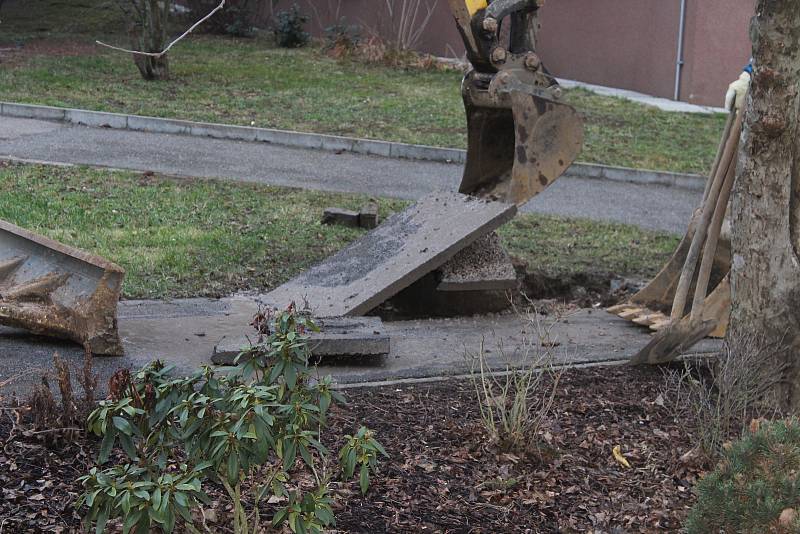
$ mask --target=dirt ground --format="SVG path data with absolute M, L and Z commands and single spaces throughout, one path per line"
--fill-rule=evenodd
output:
M 691 421 L 676 420 L 662 394 L 663 374 L 660 369 L 619 366 L 566 371 L 558 385 L 553 412 L 527 453 L 502 453 L 485 440 L 474 390 L 469 380 L 414 385 L 348 389 L 348 405 L 334 408 L 330 427 L 342 434 L 355 431 L 362 422 L 374 430 L 388 452 L 367 496 L 361 497 L 356 484 L 335 482 L 337 532 L 446 532 L 451 533 L 528 532 L 634 532 L 677 531 L 694 500 L 692 489 L 704 467 L 681 459 L 692 448 Z M 36 436 L 8 438 L 13 425 L 9 410 L 3 412 L 0 422 L 0 487 L 0 530 L 7 532 L 74 532 L 79 528 L 80 516 L 72 504 L 80 491 L 74 480 L 91 466 L 99 442 L 79 434 L 55 437 L 48 446 Z M 212 531 L 229 532 L 228 511 L 220 505 Z M 611 452 L 617 444 L 631 467 L 621 466 Z
M 33 57 L 39 56 L 56 57 L 86 56 L 100 53 L 101 49 L 96 43 L 61 38 L 63 39 L 39 39 L 21 43 L 0 40 L 0 65 L 12 66 Z

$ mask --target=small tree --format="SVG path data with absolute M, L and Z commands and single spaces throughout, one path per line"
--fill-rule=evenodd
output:
M 169 66 L 167 54 L 160 54 L 167 46 L 168 33 L 167 29 L 172 0 L 116 0 L 126 16 L 127 29 L 133 50 L 155 55 L 133 53 L 133 59 L 142 76 L 146 80 L 165 80 L 169 78 Z
M 757 334 L 777 350 L 778 362 L 787 366 L 783 379 L 775 384 L 774 393 L 786 408 L 796 411 L 800 410 L 800 266 L 800 188 L 798 184 L 798 155 L 800 147 L 800 4 L 796 0 L 758 0 L 751 26 L 753 45 L 753 77 L 744 112 L 745 116 L 731 206 L 733 259 L 731 272 L 732 308 L 729 337 L 735 339 Z M 762 364 L 771 365 L 774 359 Z
M 149 532 L 153 527 L 171 533 L 179 522 L 189 531 L 196 532 L 191 511 L 209 500 L 202 486 L 210 479 L 223 486 L 233 505 L 232 527 L 235 533 L 261 532 L 259 504 L 272 497 L 285 503 L 272 518 L 272 526 L 287 525 L 293 533 L 318 533 L 334 523 L 328 486 L 332 474 L 321 434 L 326 427 L 327 411 L 333 402 L 344 400 L 331 386 L 330 378 L 312 379 L 306 333 L 315 328 L 311 321 L 290 309 L 272 319 L 259 315 L 255 323 L 261 329 L 270 329 L 260 343 L 239 356 L 242 362 L 227 375 L 206 367 L 191 377 L 174 379 L 160 361 L 147 367 L 132 379 L 125 370 L 114 375 L 110 384 L 111 399 L 103 402 L 89 417 L 89 429 L 102 438 L 98 463 L 107 463 L 114 445 L 118 444 L 129 458 L 125 462 L 106 469 L 96 467 L 80 479 L 86 489 L 78 504 L 88 507 L 87 517 L 100 533 L 110 518 L 122 519 L 124 532 Z M 341 462 L 340 472 L 346 479 L 358 474 L 362 492 L 366 492 L 379 455 L 387 454 L 368 429 L 362 427 L 354 436 L 345 436 L 345 444 L 338 456 Z M 248 511 L 243 503 L 248 493 L 252 509 Z M 303 478 L 296 475 L 304 471 L 311 476 Z

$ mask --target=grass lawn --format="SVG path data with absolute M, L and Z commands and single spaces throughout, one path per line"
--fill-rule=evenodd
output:
M 0 218 L 69 244 L 105 256 L 126 268 L 125 298 L 153 298 L 226 295 L 241 289 L 260 290 L 274 287 L 358 237 L 363 231 L 319 224 L 323 209 L 328 206 L 358 208 L 366 197 L 209 180 L 184 180 L 147 176 L 138 173 L 31 165 L 3 164 L 0 168 Z M 677 244 L 677 238 L 624 225 L 522 214 L 500 230 L 510 252 L 530 265 L 555 275 L 589 271 L 615 273 L 625 276 L 649 276 L 655 273 Z M 381 217 L 404 208 L 404 201 L 379 200 Z
M 90 0 L 74 5 L 75 17 L 65 17 L 65 4 L 50 0 L 7 0 L 0 32 L 0 47 L 16 39 L 27 43 L 28 52 L 12 53 L 0 69 L 0 96 L 3 100 L 178 118 L 372 138 L 449 147 L 465 147 L 466 126 L 459 88 L 461 75 L 457 72 L 405 70 L 328 58 L 318 49 L 287 50 L 274 48 L 264 40 L 195 37 L 179 44 L 170 54 L 173 79 L 167 82 L 143 82 L 127 54 L 110 51 L 90 43 L 98 37 L 127 46 L 127 40 L 121 35 L 104 36 L 108 29 L 118 28 L 113 2 Z M 685 172 L 708 172 L 724 122 L 724 116 L 670 113 L 620 99 L 604 97 L 579 89 L 566 91 L 566 101 L 576 106 L 586 119 L 586 141 L 580 160 L 594 163 Z M 43 46 L 37 35 L 56 40 L 68 38 L 83 45 Z M 102 6 L 98 21 L 83 11 L 93 2 Z

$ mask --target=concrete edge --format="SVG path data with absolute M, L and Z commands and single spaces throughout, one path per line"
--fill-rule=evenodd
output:
M 220 139 L 267 143 L 290 147 L 376 156 L 458 164 L 466 163 L 466 150 L 339 136 L 240 126 L 151 117 L 0 101 L 0 116 L 55 121 L 78 125 L 155 133 L 179 134 Z M 706 178 L 695 174 L 685 174 L 581 163 L 574 163 L 564 175 L 575 178 L 598 179 L 639 184 L 669 186 L 692 190 L 704 190 Z
M 467 373 L 449 374 L 421 377 L 412 377 L 360 382 L 337 382 L 332 385 L 336 390 L 343 390 L 365 388 L 374 388 L 390 386 L 409 386 L 432 383 L 465 380 L 471 379 L 473 375 Z M 631 360 L 628 356 L 621 358 L 587 362 L 567 363 L 554 364 L 549 370 L 560 371 L 604 367 L 627 366 Z M 676 361 L 699 361 L 712 359 L 716 353 L 704 352 L 690 352 L 679 357 Z M 496 377 L 503 377 L 520 371 L 524 367 L 506 371 L 498 371 L 492 375 Z M 536 369 L 536 372 L 543 372 L 545 369 Z

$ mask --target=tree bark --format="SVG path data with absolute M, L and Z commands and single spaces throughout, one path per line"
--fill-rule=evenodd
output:
M 745 118 L 731 209 L 733 261 L 731 275 L 733 305 L 728 340 L 732 350 L 749 350 L 753 347 L 737 346 L 736 341 L 758 336 L 777 351 L 779 361 L 788 366 L 784 379 L 775 389 L 778 401 L 791 410 L 800 410 L 800 255 L 798 251 L 800 235 L 800 141 L 798 124 L 800 105 L 800 4 L 797 0 L 758 0 L 756 14 L 751 23 L 754 71 L 750 90 L 745 106 Z
M 161 52 L 167 45 L 168 32 L 167 31 L 171 0 L 121 0 L 123 9 L 128 20 L 128 28 L 132 49 L 143 52 L 154 53 Z M 138 54 L 133 54 L 133 60 L 145 80 L 165 80 L 169 78 L 169 64 L 167 55 L 157 56 L 149 56 Z

